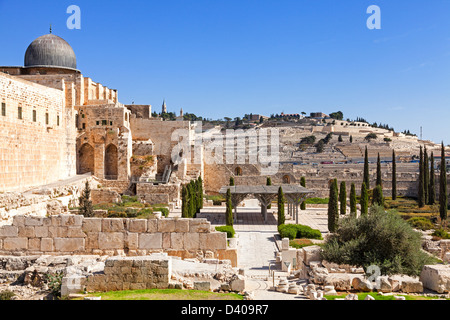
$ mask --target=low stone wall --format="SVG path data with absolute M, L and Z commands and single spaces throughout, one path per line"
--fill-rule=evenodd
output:
M 114 203 L 121 202 L 121 197 L 117 191 L 109 189 L 95 189 L 91 190 L 91 200 L 93 204 L 108 203 Z
M 108 258 L 105 262 L 105 267 L 103 272 L 94 274 L 86 278 L 82 279 L 81 284 L 88 292 L 99 292 L 123 290 L 158 289 L 164 289 L 168 288 L 171 275 L 171 260 L 167 258 L 148 257 L 114 257 Z
M 194 258 L 212 252 L 217 259 L 230 259 L 233 266 L 236 266 L 237 256 L 236 249 L 227 249 L 226 232 L 211 231 L 211 224 L 205 219 L 172 218 L 152 219 L 92 218 L 86 218 L 80 215 L 56 215 L 48 217 L 24 216 L 15 216 L 12 225 L 7 225 L 0 227 L 0 255 L 32 255 L 89 254 L 114 256 L 118 255 L 140 256 L 158 252 L 166 252 L 170 255 L 186 258 Z
M 175 184 L 166 184 L 154 185 L 150 183 L 138 183 L 136 187 L 136 195 L 142 200 L 148 203 L 153 204 L 174 202 L 178 201 L 180 197 L 180 193 L 181 187 L 179 183 Z M 159 202 L 161 201 L 167 201 L 165 202 Z

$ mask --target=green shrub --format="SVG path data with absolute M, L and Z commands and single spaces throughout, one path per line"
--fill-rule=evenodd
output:
M 227 238 L 233 238 L 235 234 L 235 230 L 234 230 L 233 226 L 219 226 L 215 227 L 215 230 L 219 232 L 226 232 L 227 234 Z
M 150 218 L 150 216 L 153 216 L 153 209 L 151 208 L 147 208 L 139 210 L 137 217 L 137 218 L 144 219 Z
M 312 229 L 311 227 L 303 225 L 297 224 L 283 224 L 278 227 L 278 231 L 280 234 L 281 238 L 289 238 L 290 240 L 303 238 L 308 239 L 323 239 L 320 231 L 316 229 Z
M 428 219 L 423 217 L 414 217 L 407 220 L 407 222 L 414 228 L 422 230 L 428 230 L 433 228 L 434 227 L 432 222 Z
M 161 212 L 163 216 L 167 218 L 169 215 L 169 209 L 164 207 L 156 207 L 158 208 L 153 208 L 153 211 L 159 211 Z
M 432 235 L 433 236 L 443 239 L 450 239 L 450 234 L 448 232 L 441 228 L 442 229 L 438 229 L 433 232 Z
M 323 246 L 322 258 L 328 261 L 340 264 L 347 264 L 362 267 L 366 270 L 370 265 L 376 265 L 380 268 L 382 275 L 405 274 L 413 276 L 418 276 L 425 264 L 431 264 L 435 262 L 426 253 L 421 251 L 421 234 L 413 230 L 410 224 L 404 220 L 397 214 L 385 212 L 384 209 L 378 206 L 370 207 L 370 213 L 357 218 L 352 216 L 341 219 L 339 227 L 334 234 L 331 235 Z
M 5 290 L 1 292 L 0 293 L 0 301 L 8 300 L 12 300 L 12 299 L 15 295 L 15 293 L 9 290 Z
M 46 275 L 48 287 L 53 295 L 53 296 L 57 297 L 61 297 L 61 291 L 62 279 L 65 273 L 61 271 L 54 274 L 50 273 Z

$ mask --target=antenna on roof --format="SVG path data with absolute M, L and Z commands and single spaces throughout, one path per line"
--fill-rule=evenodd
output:
M 51 35 L 52 33 L 52 25 L 50 23 L 50 29 L 49 30 Z

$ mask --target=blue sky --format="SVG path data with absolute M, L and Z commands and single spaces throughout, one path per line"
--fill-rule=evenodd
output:
M 363 117 L 371 122 L 386 123 L 400 131 L 407 129 L 418 134 L 422 125 L 424 139 L 450 144 L 450 18 L 450 0 L 343 1 L 329 0 L 244 0 L 76 1 L 0 1 L 0 28 L 1 36 L 0 65 L 22 65 L 25 51 L 29 43 L 39 36 L 48 33 L 51 22 L 54 33 L 69 42 L 77 55 L 78 67 L 84 75 L 111 88 L 118 89 L 120 103 L 151 104 L 158 113 L 165 97 L 169 111 L 178 113 L 180 109 L 208 118 L 241 117 L 246 113 L 262 114 L 342 111 L 345 118 Z M 70 30 L 66 27 L 67 7 L 73 3 L 81 8 L 81 30 Z M 367 7 L 377 4 L 381 10 L 381 30 L 370 30 L 366 27 Z

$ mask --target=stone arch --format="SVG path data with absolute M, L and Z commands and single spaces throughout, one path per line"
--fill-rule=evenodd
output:
M 235 176 L 242 176 L 242 168 L 240 167 L 236 167 L 235 170 Z
M 95 165 L 94 148 L 88 143 L 84 143 L 81 147 L 78 152 L 78 174 L 81 174 L 90 172 L 94 175 Z
M 118 151 L 117 147 L 113 144 L 109 144 L 106 148 L 105 150 L 105 154 L 104 169 L 105 179 L 113 180 L 117 180 L 118 172 Z
M 291 182 L 291 177 L 288 175 L 284 175 L 282 178 L 282 183 L 285 184 L 290 184 Z

